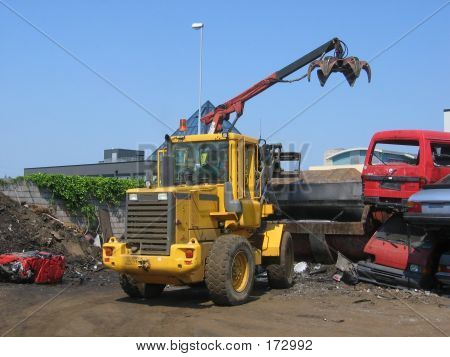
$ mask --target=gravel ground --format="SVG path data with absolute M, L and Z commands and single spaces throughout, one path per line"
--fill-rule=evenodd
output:
M 270 290 L 263 275 L 258 278 L 249 303 L 234 307 L 217 307 L 211 302 L 205 287 L 168 287 L 160 298 L 152 300 L 134 300 L 127 297 L 119 287 L 117 273 L 107 270 L 87 272 L 84 280 L 66 278 L 61 284 L 51 285 L 21 284 L 0 284 L 0 334 L 11 336 L 441 336 L 450 334 L 450 298 L 444 293 L 388 289 L 366 284 L 351 286 L 333 281 L 331 277 L 334 268 L 328 266 L 326 272 L 314 275 L 298 275 L 292 288 L 285 290 Z

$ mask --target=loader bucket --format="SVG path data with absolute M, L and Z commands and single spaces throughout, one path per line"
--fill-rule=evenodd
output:
M 311 74 L 318 67 L 317 74 L 321 86 L 324 86 L 331 73 L 336 72 L 343 73 L 350 86 L 353 86 L 357 78 L 360 76 L 361 70 L 365 70 L 367 74 L 369 84 L 371 80 L 371 70 L 368 62 L 360 60 L 358 57 L 350 57 L 342 58 L 327 56 L 322 59 L 313 61 L 308 68 L 307 77 L 309 82 Z

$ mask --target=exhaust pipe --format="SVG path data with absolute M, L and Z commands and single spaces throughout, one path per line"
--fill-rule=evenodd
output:
M 169 135 L 166 135 L 165 138 L 167 149 L 166 153 L 167 154 L 162 157 L 162 186 L 166 187 L 173 186 L 174 184 L 174 168 L 175 164 L 174 159 L 172 155 L 172 144 L 171 139 Z

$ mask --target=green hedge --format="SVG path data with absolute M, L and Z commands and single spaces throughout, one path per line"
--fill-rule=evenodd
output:
M 22 176 L 18 176 L 14 178 L 10 178 L 0 179 L 0 186 L 6 186 L 10 184 L 15 184 L 20 183 L 24 181 L 24 177 Z
M 117 206 L 125 198 L 125 194 L 127 189 L 146 186 L 144 180 L 136 179 L 126 179 L 99 177 L 72 176 L 57 174 L 45 174 L 39 173 L 25 176 L 25 180 L 33 183 L 40 188 L 47 189 L 53 192 L 55 198 L 61 199 L 65 204 L 68 210 L 74 212 L 81 212 L 88 220 L 92 220 L 95 216 L 95 207 L 92 203 L 93 200 L 106 204 Z

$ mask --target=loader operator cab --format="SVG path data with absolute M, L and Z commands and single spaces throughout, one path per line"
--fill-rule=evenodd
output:
M 175 136 L 170 139 L 168 151 L 164 151 L 161 158 L 158 162 L 159 187 L 176 186 L 221 185 L 231 181 L 233 187 L 233 195 L 235 199 L 254 199 L 261 196 L 261 187 L 258 181 L 258 140 L 243 135 L 231 133 L 225 137 L 220 134 L 206 134 L 187 136 Z M 163 175 L 169 176 L 164 182 Z

